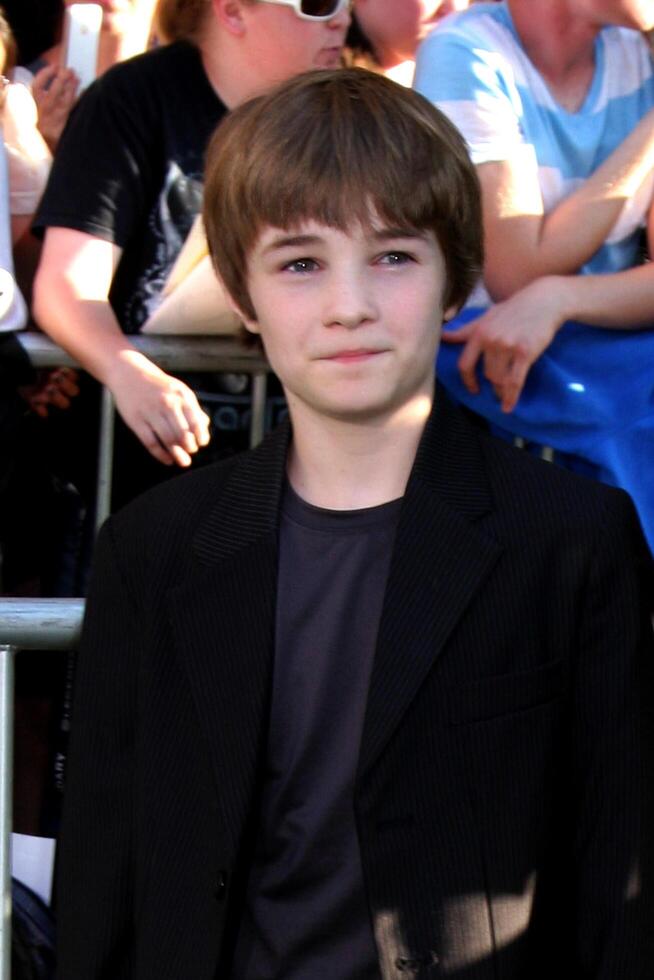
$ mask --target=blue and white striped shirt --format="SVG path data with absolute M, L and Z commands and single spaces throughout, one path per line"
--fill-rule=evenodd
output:
M 442 110 L 465 136 L 474 163 L 509 160 L 537 167 L 545 214 L 575 189 L 621 144 L 645 113 L 654 106 L 654 67 L 648 46 L 638 32 L 614 27 L 603 28 L 595 42 L 595 75 L 584 102 L 576 112 L 568 112 L 558 104 L 522 47 L 506 2 L 476 4 L 464 12 L 446 19 L 427 37 L 419 49 L 414 86 Z M 636 261 L 639 233 L 654 193 L 654 173 L 626 205 L 602 248 L 579 270 L 583 273 L 607 273 L 631 267 Z M 478 290 L 468 305 L 488 306 L 488 296 Z

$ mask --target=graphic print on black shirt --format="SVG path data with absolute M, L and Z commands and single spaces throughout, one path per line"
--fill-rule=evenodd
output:
M 193 218 L 202 208 L 202 174 L 185 174 L 177 162 L 170 162 L 161 191 L 148 220 L 152 250 L 151 263 L 145 267 L 135 279 L 130 296 L 125 299 L 124 318 L 129 325 L 140 327 L 161 303 L 161 294 L 171 268 L 183 245 L 193 223 Z

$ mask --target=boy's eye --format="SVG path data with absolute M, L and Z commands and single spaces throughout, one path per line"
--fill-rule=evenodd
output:
M 401 251 L 391 251 L 382 255 L 379 261 L 383 264 L 392 265 L 401 265 L 413 261 L 412 256 L 405 252 Z
M 299 258 L 287 263 L 283 267 L 283 271 L 290 271 L 296 273 L 305 273 L 314 271 L 318 268 L 318 264 L 314 259 L 308 258 Z

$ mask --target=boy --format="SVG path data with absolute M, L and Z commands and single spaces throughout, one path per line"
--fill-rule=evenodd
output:
M 639 597 L 638 557 L 644 547 L 625 494 L 583 481 L 479 434 L 434 386 L 433 365 L 441 321 L 463 303 L 481 264 L 479 189 L 463 142 L 449 122 L 420 96 L 375 75 L 357 69 L 309 73 L 236 110 L 220 127 L 208 155 L 204 212 L 211 255 L 248 330 L 260 337 L 286 392 L 291 420 L 254 451 L 161 487 L 109 521 L 101 535 L 78 672 L 60 861 L 59 900 L 61 977 L 329 980 L 449 976 L 462 978 L 645 977 L 646 916 L 651 908 L 643 785 L 651 776 L 651 739 L 640 732 L 638 692 L 650 703 L 651 628 Z

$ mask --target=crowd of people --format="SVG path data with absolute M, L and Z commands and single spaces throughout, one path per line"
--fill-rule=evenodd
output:
M 444 328 L 432 351 L 437 379 L 478 428 L 601 483 L 629 491 L 650 550 L 654 551 L 654 269 L 654 62 L 650 43 L 654 14 L 641 0 L 190 0 L 103 0 L 95 83 L 80 95 L 77 74 L 64 64 L 66 0 L 62 0 L 57 33 L 42 53 L 25 64 L 12 36 L 10 8 L 0 17 L 3 153 L 0 159 L 0 535 L 0 588 L 7 594 L 75 595 L 85 593 L 91 553 L 100 384 L 112 391 L 118 415 L 114 462 L 114 510 L 185 469 L 232 457 L 246 447 L 251 393 L 249 376 L 223 373 L 172 376 L 143 354 L 132 340 L 156 313 L 186 241 L 198 231 L 206 185 L 223 193 L 244 195 L 221 213 L 232 225 L 247 203 L 240 176 L 227 186 L 212 169 L 232 118 L 276 87 L 324 68 L 353 78 L 348 98 L 375 99 L 375 87 L 356 89 L 359 68 L 419 94 L 402 101 L 412 123 L 397 123 L 397 155 L 387 140 L 388 173 L 395 173 L 423 103 L 435 106 L 463 137 L 480 193 L 484 256 L 479 270 L 464 196 L 448 219 L 457 232 L 435 226 L 447 282 L 460 284 L 443 295 Z M 304 395 L 285 341 L 279 342 L 274 304 L 289 302 L 284 290 L 266 292 L 274 311 L 264 314 L 241 280 L 251 260 L 265 285 L 266 264 L 257 244 L 205 211 L 208 247 L 226 288 L 227 300 L 251 336 L 259 333 L 275 374 L 268 386 L 267 426 L 283 424 L 289 409 L 298 433 L 312 431 L 300 408 Z M 295 208 L 291 178 L 298 189 L 297 225 L 310 218 L 323 230 L 308 238 L 309 258 L 293 255 L 293 271 L 312 272 L 314 246 L 330 257 L 354 248 L 336 185 L 333 203 L 312 194 L 299 178 L 304 149 L 309 173 L 315 144 L 288 125 L 288 167 L 278 167 L 279 202 L 250 201 L 252 219 L 288 229 Z M 406 186 L 407 201 L 393 213 L 380 166 L 379 202 L 367 176 L 358 180 L 368 197 L 356 202 L 356 171 L 342 175 L 356 222 L 365 228 L 365 209 L 387 207 L 389 219 L 418 208 L 422 189 Z M 43 330 L 81 366 L 33 372 L 16 337 L 23 326 Z M 249 129 L 247 148 L 225 151 L 225 165 L 256 171 L 256 144 L 270 138 L 265 117 L 256 116 L 261 133 Z M 367 316 L 357 286 L 343 281 L 345 315 L 358 322 Z M 252 905 L 250 927 L 262 926 L 260 961 L 274 920 Z M 398 224 L 385 266 L 406 264 L 397 240 L 412 237 Z M 362 972 L 371 971 L 369 936 L 358 922 Z M 440 265 L 411 239 L 410 263 Z M 434 174 L 412 160 L 411 179 L 429 185 Z M 339 497 L 313 488 L 310 498 L 325 509 Z M 355 136 L 342 157 L 356 167 Z M 382 503 L 374 494 L 358 507 Z M 301 518 L 302 500 L 288 505 Z M 355 248 L 370 245 L 362 231 Z
M 61 461 L 57 476 L 80 492 L 85 511 L 93 507 L 96 379 L 111 388 L 120 418 L 114 498 L 117 507 L 162 478 L 162 467 L 184 467 L 245 448 L 250 393 L 248 376 L 225 375 L 173 378 L 134 348 L 128 337 L 138 332 L 161 301 L 162 290 L 201 205 L 204 152 L 211 133 L 225 112 L 288 76 L 341 62 L 370 69 L 411 85 L 419 48 L 415 87 L 454 119 L 467 141 L 483 187 L 486 254 L 483 280 L 445 333 L 437 372 L 452 393 L 503 435 L 520 438 L 536 451 L 551 446 L 558 462 L 627 489 L 634 496 L 651 545 L 654 537 L 654 492 L 651 393 L 637 366 L 650 363 L 648 221 L 652 187 L 648 111 L 654 104 L 647 31 L 651 26 L 638 8 L 579 15 L 574 4 L 554 4 L 534 18 L 521 1 L 468 4 L 468 0 L 357 0 L 352 12 L 345 1 L 319 21 L 298 17 L 292 6 L 271 3 L 209 4 L 171 0 L 112 0 L 105 4 L 98 58 L 98 81 L 80 100 L 62 137 L 63 128 L 77 99 L 77 78 L 62 62 L 62 35 L 26 67 L 9 63 L 4 130 L 9 169 L 11 223 L 16 277 L 36 324 L 71 353 L 88 374 L 79 378 L 70 368 L 46 373 L 21 391 L 29 412 L 41 415 Z M 268 422 L 277 423 L 287 410 L 275 381 L 269 387 Z M 11 573 L 11 557 L 4 563 L 8 589 L 25 587 Z

